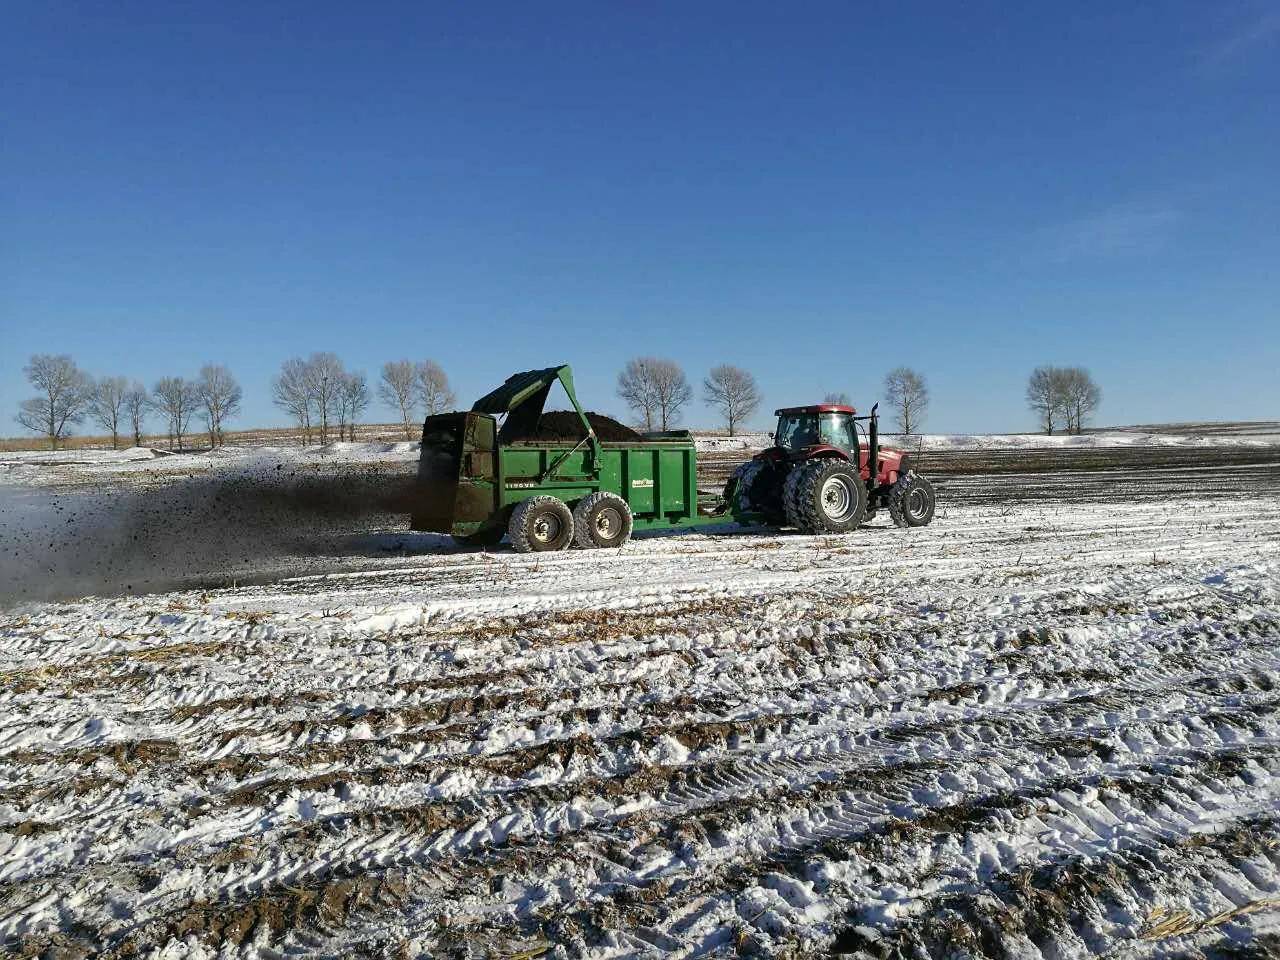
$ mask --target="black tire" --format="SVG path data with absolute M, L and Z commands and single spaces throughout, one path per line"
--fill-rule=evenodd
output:
M 785 522 L 784 506 L 779 500 L 773 475 L 774 467 L 763 460 L 752 460 L 739 466 L 726 483 L 724 497 L 732 511 L 736 505 L 739 512 L 762 514 L 768 524 L 780 525 Z
M 486 528 L 469 535 L 455 535 L 454 540 L 463 546 L 477 548 L 487 548 L 497 546 L 507 532 L 502 526 L 495 526 Z
M 574 542 L 578 547 L 586 549 L 603 548 L 621 548 L 629 539 L 633 529 L 633 516 L 627 503 L 619 496 L 610 492 L 600 491 L 583 498 L 573 510 Z
M 568 507 L 562 500 L 552 496 L 541 495 L 532 497 L 520 503 L 513 512 L 508 529 L 508 535 L 515 550 L 520 553 L 553 551 L 566 549 L 573 540 L 574 532 L 573 516 Z
M 933 519 L 936 503 L 936 492 L 929 480 L 922 476 L 909 472 L 899 477 L 890 490 L 888 501 L 889 511 L 894 524 L 899 527 L 915 527 L 927 525 Z
M 787 479 L 784 498 L 789 523 L 804 532 L 812 534 L 849 532 L 861 525 L 867 505 L 867 488 L 855 467 L 841 459 L 826 458 L 809 462 L 795 468 Z

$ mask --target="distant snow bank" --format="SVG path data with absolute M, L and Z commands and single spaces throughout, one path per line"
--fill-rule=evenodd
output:
M 414 463 L 418 460 L 420 443 L 416 442 L 369 441 L 365 442 L 338 442 L 320 446 L 228 446 L 209 451 L 179 453 L 143 447 L 114 450 L 89 449 L 0 452 L 0 483 L 35 484 L 72 482 L 93 478 L 127 477 L 141 480 L 186 474 L 191 475 L 226 469 L 253 470 L 312 464 L 377 464 Z
M 0 463 L 22 463 L 42 465 L 91 465 L 125 463 L 134 463 L 171 455 L 167 451 L 143 447 L 132 447 L 118 450 L 84 449 L 0 452 Z
M 882 444 L 910 449 L 939 450 L 1102 448 L 1151 446 L 1156 447 L 1264 447 L 1280 444 L 1280 435 L 1218 436 L 1143 433 L 1123 431 L 1108 431 L 1079 435 L 1007 434 L 983 435 L 951 435 L 931 434 L 907 436 L 892 434 L 881 434 Z M 765 449 L 772 441 L 767 433 L 751 433 L 733 437 L 694 435 L 697 450 L 708 452 L 727 452 Z

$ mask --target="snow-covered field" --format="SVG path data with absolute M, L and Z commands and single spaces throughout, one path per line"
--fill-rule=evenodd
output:
M 363 464 L 416 464 L 420 446 L 418 442 L 335 442 L 322 447 L 258 446 L 232 446 L 192 453 L 172 453 L 161 448 L 133 447 L 119 450 L 91 449 L 0 452 L 0 485 L 28 484 L 42 486 L 123 482 L 146 484 L 230 469 L 274 468 L 278 464 L 294 467 Z
M 1217 949 L 1262 956 L 1280 944 L 1280 498 L 1259 479 L 1196 500 L 1172 472 L 1157 481 L 1122 473 L 1097 494 L 1099 474 L 954 480 L 931 527 L 903 532 L 880 517 L 851 537 L 812 537 L 733 530 L 636 540 L 621 551 L 538 556 L 441 550 L 440 538 L 387 533 L 392 551 L 250 586 L 34 604 L 0 614 L 0 949 L 73 955 L 247 956 L 631 956 L 848 952 L 874 956 L 1180 956 Z

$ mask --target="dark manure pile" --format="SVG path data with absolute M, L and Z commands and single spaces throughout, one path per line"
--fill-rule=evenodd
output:
M 585 438 L 585 432 L 577 413 L 573 411 L 550 411 L 542 414 L 534 430 L 521 435 L 503 438 L 513 441 L 579 441 Z M 641 434 L 608 416 L 592 412 L 586 412 L 586 416 L 599 440 L 610 442 L 629 442 L 643 440 Z

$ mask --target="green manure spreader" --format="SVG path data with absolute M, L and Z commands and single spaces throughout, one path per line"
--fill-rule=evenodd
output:
M 413 530 L 446 533 L 467 544 L 496 545 L 505 534 L 518 552 L 623 546 L 634 530 L 679 529 L 731 521 L 794 526 L 806 532 L 842 532 L 854 529 L 881 504 L 888 507 L 901 526 L 919 526 L 933 517 L 933 491 L 926 481 L 909 472 L 902 453 L 877 447 L 875 414 L 857 419 L 852 408 L 828 405 L 780 410 L 778 442 L 738 469 L 721 494 L 700 494 L 697 487 L 697 453 L 688 430 L 604 437 L 578 402 L 569 365 L 517 373 L 475 403 L 470 411 L 433 415 L 425 419 L 411 524 Z M 572 421 L 573 430 L 546 431 L 543 411 L 549 392 L 558 380 L 573 407 L 572 413 L 547 415 Z M 858 419 L 870 422 L 869 443 L 860 445 Z

